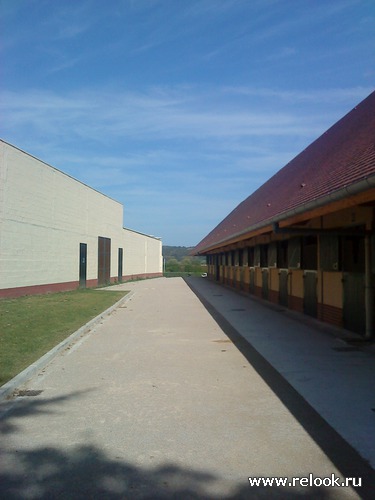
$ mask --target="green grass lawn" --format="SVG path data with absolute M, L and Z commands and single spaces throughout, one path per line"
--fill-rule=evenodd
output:
M 75 291 L 22 297 L 14 299 L 0 299 L 0 385 L 4 384 L 63 340 L 72 333 L 115 303 L 128 292 L 96 290 L 77 290 Z

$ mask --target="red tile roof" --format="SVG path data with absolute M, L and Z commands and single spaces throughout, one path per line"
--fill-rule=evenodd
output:
M 194 253 L 200 253 L 218 244 L 283 219 L 290 215 L 292 211 L 302 211 L 313 203 L 325 205 L 328 201 L 327 197 L 335 197 L 339 192 L 341 197 L 344 189 L 366 179 L 370 180 L 375 188 L 375 91 L 363 101 L 322 135 L 239 205 L 195 247 Z

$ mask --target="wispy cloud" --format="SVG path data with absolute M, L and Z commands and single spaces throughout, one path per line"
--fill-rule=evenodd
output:
M 325 103 L 330 102 L 348 102 L 348 103 L 365 98 L 368 95 L 374 90 L 372 87 L 361 87 L 321 89 L 301 90 L 297 89 L 293 90 L 284 90 L 268 88 L 247 87 L 243 86 L 238 86 L 234 87 L 227 87 L 223 88 L 223 92 L 227 92 L 230 94 L 238 94 L 243 96 L 267 98 L 268 99 L 280 99 L 288 103 L 295 102 Z
M 47 33 L 52 33 L 53 35 L 52 39 L 67 40 L 75 38 L 92 29 L 99 20 L 98 15 L 90 0 L 83 0 L 79 2 L 63 2 L 58 4 L 51 15 L 43 22 L 44 27 Z
M 168 173 L 170 180 L 178 184 L 192 177 L 189 182 L 208 183 L 212 170 L 217 173 L 215 185 L 219 190 L 219 177 L 228 181 L 228 175 L 232 176 L 232 184 L 239 180 L 239 190 L 244 179 L 266 179 L 336 120 L 336 113 L 329 114 L 327 104 L 331 99 L 357 102 L 370 92 L 363 88 L 292 92 L 263 88 L 239 87 L 212 89 L 184 86 L 180 87 L 157 87 L 138 91 L 118 90 L 105 91 L 85 90 L 62 94 L 48 91 L 2 92 L 0 104 L 3 118 L 1 133 L 4 139 L 26 148 L 32 153 L 71 173 L 75 172 L 83 181 L 101 189 L 114 185 L 131 186 L 151 180 L 160 184 Z M 305 117 L 290 104 L 302 101 L 313 104 L 312 111 Z M 241 96 L 241 110 L 237 97 Z M 269 104 L 262 106 L 262 99 Z M 322 105 L 323 113 L 319 109 L 318 104 Z M 32 137 L 31 148 L 28 138 Z M 93 147 L 96 153 L 89 153 Z
M 209 228 L 289 161 L 338 118 L 332 102 L 347 102 L 348 110 L 369 92 L 363 88 L 333 89 L 317 91 L 282 91 L 270 88 L 182 86 L 157 86 L 135 90 L 121 88 L 83 89 L 65 93 L 39 90 L 15 91 L 3 91 L 0 95 L 0 108 L 2 112 L 1 134 L 3 138 L 95 188 L 124 203 L 125 209 L 124 224 L 145 232 L 151 232 L 148 214 L 152 214 L 152 233 L 162 233 L 162 228 L 168 218 L 184 220 L 188 206 L 190 220 L 195 215 L 197 221 L 204 211 L 205 228 Z M 297 102 L 305 102 L 304 113 L 296 106 Z M 175 230 L 175 238 L 184 238 L 183 229 L 179 235 Z M 160 226 L 156 211 L 164 221 Z
M 314 121 L 310 115 L 308 119 L 280 107 L 274 111 L 263 110 L 252 102 L 246 103 L 240 111 L 236 102 L 229 101 L 231 96 L 242 95 L 289 101 L 295 100 L 315 102 L 320 101 L 326 102 L 333 94 L 342 99 L 364 94 L 364 89 L 338 90 L 322 92 L 282 92 L 270 89 L 256 89 L 241 87 L 219 90 L 217 97 L 227 94 L 229 99 L 218 107 L 211 95 L 211 103 L 206 100 L 206 92 L 182 90 L 179 94 L 175 88 L 169 95 L 152 89 L 148 92 L 138 92 L 118 91 L 114 93 L 107 91 L 84 91 L 61 94 L 53 92 L 30 91 L 19 94 L 13 91 L 2 92 L 2 107 L 5 114 L 8 129 L 31 127 L 36 131 L 50 137 L 62 135 L 84 139 L 101 141 L 102 137 L 115 139 L 126 138 L 145 140 L 180 138 L 199 140 L 259 136 L 264 134 L 279 136 L 291 135 L 310 136 L 315 133 L 320 126 L 318 118 Z
M 57 54 L 56 62 L 49 67 L 45 70 L 44 74 L 47 75 L 55 73 L 72 68 L 78 65 L 83 60 L 82 56 L 72 57 L 68 57 L 63 54 Z
M 184 243 L 202 228 L 202 236 L 241 201 L 371 92 L 373 32 L 373 11 L 370 0 L 341 0 L 337 2 L 286 2 L 282 0 L 120 0 L 113 2 L 98 0 L 63 1 L 31 0 L 2 1 L 3 84 L 0 90 L 0 133 L 4 139 L 121 202 L 125 205 L 125 224 L 143 232 L 168 233 L 174 241 Z

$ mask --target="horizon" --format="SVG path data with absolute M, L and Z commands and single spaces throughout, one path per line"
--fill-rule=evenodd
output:
M 121 203 L 124 207 L 124 225 L 136 231 L 161 238 L 164 246 L 194 247 L 237 206 L 374 90 L 375 7 L 372 1 L 356 0 L 304 3 L 293 0 L 227 0 L 192 0 L 188 3 L 178 0 L 115 0 L 110 7 L 102 0 L 65 1 L 57 3 L 46 0 L 1 0 L 1 49 L 3 82 L 0 90 L 1 138 L 7 142 Z

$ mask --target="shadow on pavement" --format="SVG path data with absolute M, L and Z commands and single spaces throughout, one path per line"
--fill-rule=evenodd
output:
M 17 419 L 28 417 L 29 415 L 48 414 L 52 416 L 56 412 L 52 407 L 53 405 L 62 403 L 69 399 L 80 397 L 83 392 L 86 393 L 91 391 L 89 389 L 84 391 L 78 391 L 62 396 L 46 399 L 35 398 L 24 396 L 21 401 L 17 396 L 17 392 L 16 392 L 13 400 L 6 400 L 0 404 L 0 434 L 4 435 L 17 432 L 18 428 L 16 423 Z M 43 391 L 35 391 L 38 393 Z
M 123 461 L 111 459 L 93 445 L 78 447 L 68 452 L 52 448 L 17 451 L 17 472 L 0 473 L 0 497 L 8 499 L 53 499 L 58 498 L 81 499 L 166 499 L 213 499 L 286 498 L 331 498 L 326 488 L 304 488 L 303 493 L 279 487 L 253 487 L 247 486 L 237 487 L 234 492 L 228 495 L 218 493 L 214 483 L 219 480 L 214 475 L 199 471 L 187 470 L 172 464 L 168 464 L 148 470 L 134 466 Z M 213 488 L 217 493 L 210 493 Z
M 343 477 L 362 478 L 362 488 L 354 488 L 362 498 L 374 498 L 375 472 L 369 463 L 346 441 L 340 435 L 294 388 L 230 323 L 199 291 L 194 285 L 194 280 L 189 278 L 184 280 L 195 295 L 223 331 L 289 411 L 293 415 L 341 473 Z
M 70 448 L 61 443 L 61 447 L 40 447 L 6 450 L 3 446 L 0 455 L 0 497 L 8 500 L 19 499 L 54 499 L 58 498 L 81 499 L 107 499 L 111 500 L 130 499 L 207 499 L 220 499 L 224 500 L 258 498 L 330 498 L 328 488 L 313 488 L 307 487 L 301 490 L 279 487 L 249 487 L 246 477 L 241 485 L 237 485 L 228 493 L 220 492 L 220 486 L 225 479 L 216 476 L 209 472 L 183 468 L 177 465 L 168 463 L 150 468 L 140 467 L 126 462 L 123 457 L 110 457 L 102 450 L 93 444 L 77 445 Z M 34 415 L 49 413 L 52 419 L 57 412 L 53 405 L 63 405 L 66 400 L 80 396 L 80 392 L 70 394 L 57 398 L 24 400 L 8 403 L 12 406 L 0 416 L 1 428 L 4 436 L 20 432 L 20 427 L 14 421 Z

